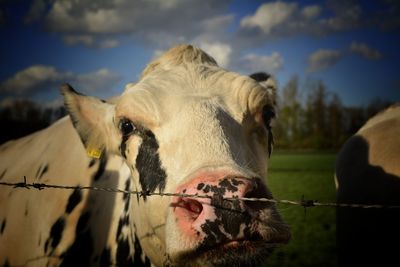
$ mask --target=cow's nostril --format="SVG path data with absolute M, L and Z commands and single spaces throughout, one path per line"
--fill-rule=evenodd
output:
M 192 218 L 195 219 L 200 215 L 203 209 L 203 208 L 202 204 L 198 201 L 194 199 L 190 198 L 180 198 L 178 201 L 177 205 L 176 203 L 176 208 L 180 208 L 184 209 L 189 212 Z
M 200 202 L 197 201 L 193 199 L 183 199 L 183 200 L 185 203 L 188 210 L 194 213 L 200 214 L 203 208 Z

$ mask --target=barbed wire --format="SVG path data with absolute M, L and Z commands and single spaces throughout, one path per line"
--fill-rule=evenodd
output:
M 90 186 L 79 186 L 61 185 L 41 183 L 26 183 L 26 178 L 24 175 L 23 180 L 25 181 L 17 183 L 5 182 L 0 182 L 0 186 L 9 186 L 15 188 L 35 189 L 39 190 L 48 189 L 80 190 L 86 190 L 99 191 L 113 193 L 133 194 L 144 198 L 147 196 L 172 196 L 192 198 L 213 198 L 209 195 L 190 194 L 180 193 L 158 192 L 127 190 L 116 188 L 109 188 Z M 266 202 L 278 204 L 285 204 L 301 206 L 305 208 L 310 207 L 334 207 L 355 208 L 374 209 L 378 208 L 393 209 L 400 209 L 400 206 L 394 205 L 370 204 L 341 203 L 333 202 L 319 202 L 315 200 L 310 200 L 304 199 L 304 194 L 299 201 L 279 199 L 263 198 L 237 197 L 239 196 L 229 197 L 221 196 L 223 200 L 234 201 L 241 200 L 239 201 L 262 202 Z

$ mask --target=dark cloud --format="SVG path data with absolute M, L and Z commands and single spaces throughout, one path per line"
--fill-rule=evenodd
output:
M 112 72 L 107 69 L 100 69 L 91 73 L 81 74 L 77 74 L 70 72 L 65 72 L 58 70 L 53 66 L 35 65 L 22 70 L 0 83 L 0 94 L 4 97 L 30 97 L 42 93 L 59 91 L 58 90 L 61 84 L 68 82 L 75 86 L 85 93 L 97 95 L 109 95 L 109 91 L 121 80 L 121 76 Z
M 338 50 L 320 49 L 309 55 L 308 60 L 308 69 L 306 69 L 310 72 L 315 72 L 324 70 L 332 66 L 337 63 L 342 56 L 342 52 Z
M 369 46 L 368 44 L 360 42 L 353 41 L 350 46 L 349 49 L 350 52 L 357 54 L 364 58 L 371 60 L 379 60 L 383 58 L 383 56 L 381 52 Z
M 252 73 L 257 72 L 264 71 L 271 74 L 275 74 L 283 68 L 284 61 L 281 55 L 276 52 L 274 52 L 270 55 L 248 54 L 244 56 L 240 59 L 243 70 L 242 72 Z
M 242 18 L 240 24 L 240 30 L 238 34 L 240 37 L 248 39 L 247 42 L 253 41 L 256 43 L 277 38 L 281 38 L 296 35 L 301 35 L 321 36 L 330 34 L 335 32 L 339 32 L 353 29 L 359 26 L 361 22 L 361 7 L 356 3 L 338 4 L 334 5 L 330 9 L 324 6 L 315 4 L 311 5 L 301 6 L 295 2 L 285 2 L 277 1 L 262 4 L 254 13 Z
M 174 43 L 183 39 L 187 41 L 191 40 L 204 31 L 204 26 L 210 18 L 218 17 L 226 14 L 230 0 L 223 0 L 219 1 L 205 0 L 188 1 L 184 0 L 151 0 L 145 1 L 125 0 L 93 1 L 68 1 L 54 0 L 48 9 L 43 7 L 51 1 L 35 0 L 26 18 L 27 21 L 41 20 L 47 30 L 64 35 L 64 40 L 70 44 L 82 44 L 91 46 L 100 38 L 106 36 L 112 39 L 120 35 L 132 35 L 138 40 L 154 44 L 161 43 Z M 115 45 L 115 41 L 108 43 L 109 47 Z

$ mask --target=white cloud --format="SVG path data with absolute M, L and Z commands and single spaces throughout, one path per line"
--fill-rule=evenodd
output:
M 120 75 L 113 73 L 107 69 L 100 69 L 91 73 L 81 74 L 77 74 L 70 72 L 61 71 L 52 66 L 38 65 L 33 65 L 16 73 L 11 77 L 0 83 L 0 90 L 4 96 L 15 96 L 19 97 L 24 96 L 34 96 L 35 94 L 47 92 L 53 92 L 59 88 L 61 84 L 68 82 L 75 86 L 86 93 L 93 94 L 102 94 L 106 95 L 121 79 Z
M 301 11 L 301 15 L 305 18 L 308 19 L 312 19 L 316 18 L 321 14 L 322 8 L 320 6 L 316 5 L 305 6 Z
M 202 22 L 202 26 L 204 31 L 210 31 L 217 32 L 215 31 L 225 30 L 228 25 L 232 23 L 234 19 L 234 15 L 232 14 L 226 14 L 218 16 L 207 18 Z
M 186 0 L 148 0 L 146 1 L 152 2 L 157 5 L 160 6 L 161 9 L 171 9 L 177 7 L 180 2 L 184 1 Z
M 274 74 L 278 72 L 278 71 L 282 69 L 284 62 L 284 61 L 281 55 L 277 52 L 274 52 L 270 55 L 266 55 L 248 54 L 243 57 L 241 61 L 242 61 L 243 65 L 242 67 L 246 69 L 246 71 L 250 72 L 251 73 L 263 71 L 269 73 Z
M 239 33 L 242 38 L 249 38 L 256 42 L 263 42 L 267 39 L 303 34 L 315 36 L 326 35 L 335 32 L 352 29 L 360 25 L 361 21 L 361 8 L 357 3 L 339 4 L 335 5 L 335 8 L 331 7 L 323 7 L 320 5 L 311 5 L 301 6 L 295 2 L 289 3 L 278 1 L 261 4 L 254 14 L 246 16 L 241 20 Z
M 123 10 L 120 10 L 112 8 L 104 8 L 100 7 L 94 8 L 88 3 L 86 7 L 83 3 L 69 1 L 55 1 L 52 7 L 46 17 L 46 21 L 47 27 L 51 30 L 61 32 L 82 32 L 95 34 L 104 33 L 109 33 L 124 32 L 135 26 L 134 25 L 124 21 Z
M 268 34 L 275 28 L 281 25 L 289 20 L 289 19 L 298 8 L 297 3 L 286 3 L 278 1 L 279 2 L 275 2 L 267 3 L 263 4 L 259 7 L 254 15 L 245 17 L 241 20 L 240 25 L 244 28 L 252 28 L 256 27 L 260 28 L 263 32 Z
M 54 67 L 50 66 L 39 65 L 35 65 L 27 68 L 17 73 L 12 77 L 1 83 L 0 86 L 2 92 L 6 92 L 11 94 L 20 95 L 28 94 L 28 93 L 39 90 L 43 86 L 59 82 L 63 79 L 72 76 L 70 73 L 61 73 L 57 71 Z
M 64 40 L 70 44 L 80 44 L 98 47 L 113 47 L 118 44 L 116 37 L 123 35 L 133 36 L 137 40 L 159 46 L 163 46 L 164 40 L 171 42 L 184 39 L 185 41 L 192 40 L 211 28 L 204 30 L 204 25 L 207 24 L 212 27 L 217 27 L 230 19 L 230 15 L 224 14 L 231 0 L 221 0 L 217 1 L 209 0 L 197 1 L 175 0 L 150 0 L 146 1 L 136 0 L 83 1 L 72 1 L 54 0 L 48 6 L 47 11 L 43 11 L 43 0 L 34 0 L 26 21 L 33 21 L 41 18 L 46 29 L 64 35 Z M 102 45 L 93 45 L 102 41 Z M 86 36 L 91 36 L 91 40 Z M 106 37 L 106 41 L 101 40 Z
M 40 103 L 42 107 L 46 108 L 55 109 L 59 108 L 60 107 L 64 106 L 64 101 L 62 97 L 58 97 L 60 98 L 57 98 L 48 102 L 44 102 Z
M 104 39 L 100 41 L 99 46 L 99 47 L 103 49 L 107 48 L 111 48 L 115 47 L 119 45 L 119 41 L 115 39 Z
M 100 48 L 102 49 L 111 48 L 115 47 L 119 45 L 119 41 L 115 39 L 107 38 L 96 38 L 95 36 L 88 34 L 81 34 L 79 35 L 65 35 L 63 38 L 64 42 L 69 45 L 76 45 L 81 44 L 90 47 Z
M 210 43 L 204 42 L 199 44 L 199 47 L 214 58 L 221 67 L 228 67 L 230 62 L 230 56 L 232 52 L 232 48 L 227 44 L 217 42 L 215 43 Z
M 367 59 L 372 60 L 378 60 L 382 59 L 383 56 L 382 53 L 366 44 L 365 43 L 353 41 L 350 46 L 349 48 L 350 52 L 355 53 Z
M 120 81 L 121 77 L 107 69 L 103 68 L 93 72 L 85 74 L 76 75 L 71 83 L 76 83 L 78 88 L 82 88 L 81 90 L 90 94 L 107 93 L 107 91 L 111 91 L 111 88 L 115 85 Z
M 315 72 L 324 70 L 332 66 L 337 63 L 342 56 L 342 54 L 340 51 L 336 50 L 320 49 L 308 56 L 308 71 L 311 72 Z
M 361 6 L 355 1 L 330 1 L 329 4 L 332 11 L 334 15 L 330 17 L 321 19 L 317 25 L 320 29 L 320 31 L 327 31 L 327 33 L 334 32 L 343 31 L 353 29 L 359 26 L 363 23 L 361 16 L 362 12 Z
M 154 50 L 152 58 L 154 59 L 159 57 L 165 52 L 166 52 L 165 50 L 157 49 L 155 50 Z
M 82 34 L 80 35 L 65 35 L 63 38 L 64 41 L 69 45 L 73 45 L 82 44 L 86 46 L 93 46 L 94 44 L 95 39 L 94 36 L 87 34 Z

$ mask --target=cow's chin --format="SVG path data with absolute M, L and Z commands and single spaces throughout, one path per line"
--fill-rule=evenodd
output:
M 219 244 L 213 247 L 201 246 L 193 251 L 180 253 L 170 258 L 171 262 L 171 266 L 257 266 L 264 262 L 276 246 L 276 244 L 272 244 L 262 240 L 236 240 Z

